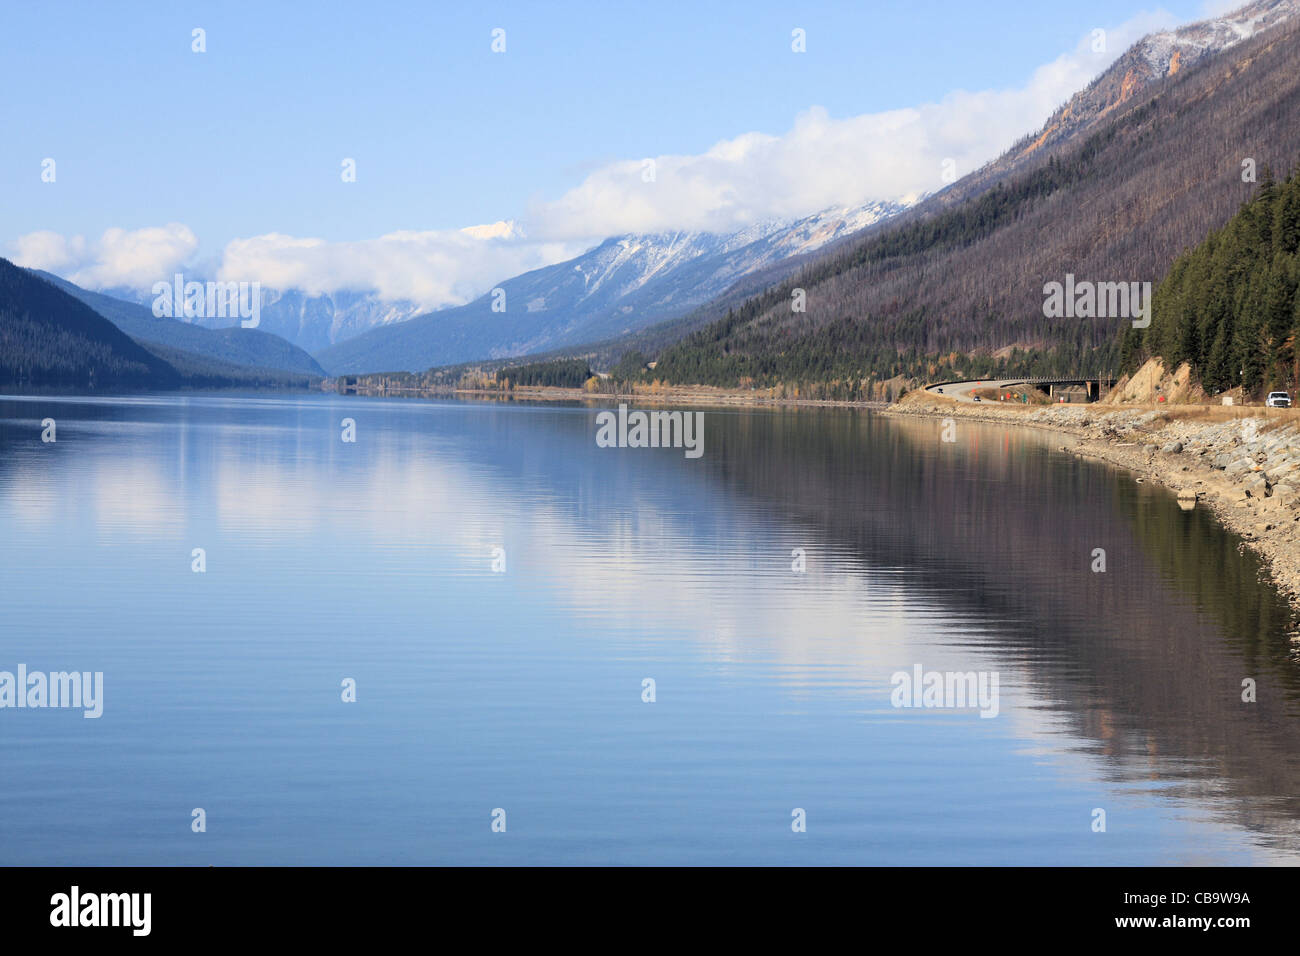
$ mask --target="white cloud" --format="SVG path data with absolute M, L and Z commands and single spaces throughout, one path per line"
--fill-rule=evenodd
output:
M 9 243 L 7 255 L 15 264 L 27 268 L 35 268 L 62 274 L 87 258 L 86 243 L 83 236 L 67 237 L 51 231 L 38 231 L 23 236 Z
M 429 308 L 465 302 L 483 293 L 492 283 L 575 256 L 587 247 L 581 243 L 535 242 L 526 238 L 514 223 L 502 222 L 456 230 L 420 232 L 397 232 L 369 240 L 337 242 L 272 234 L 231 241 L 225 248 L 218 278 L 225 281 L 260 281 L 264 287 L 279 289 L 297 288 L 311 295 L 343 289 L 375 289 L 384 299 L 407 299 Z
M 1144 14 L 1106 32 L 1105 53 L 1094 53 L 1091 32 L 1073 50 L 1038 68 L 1022 88 L 973 92 L 957 90 L 936 103 L 838 119 L 815 106 L 797 116 L 790 131 L 778 136 L 752 132 L 719 143 L 701 155 L 663 155 L 655 157 L 654 181 L 644 182 L 642 159 L 617 162 L 591 173 L 584 182 L 554 202 L 541 202 L 530 211 L 529 226 L 533 235 L 562 238 L 682 229 L 728 231 L 766 218 L 805 216 L 830 207 L 874 200 L 894 200 L 943 188 L 943 161 L 953 159 L 958 176 L 971 172 L 1009 148 L 1017 139 L 1039 127 L 1047 117 L 1147 32 L 1176 25 L 1169 13 Z
M 49 271 L 64 276 L 75 283 L 89 288 L 146 287 L 190 260 L 198 248 L 198 239 L 188 227 L 178 223 L 170 223 L 165 226 L 129 230 L 110 228 L 97 240 L 89 240 L 79 235 L 67 237 L 46 231 L 28 234 L 10 243 L 10 257 L 17 265 Z

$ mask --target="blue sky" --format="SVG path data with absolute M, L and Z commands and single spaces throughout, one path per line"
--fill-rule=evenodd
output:
M 664 228 L 722 228 L 758 217 L 927 189 L 937 154 L 956 155 L 963 173 L 1011 135 L 995 122 L 1027 132 L 1047 117 L 1033 96 L 970 113 L 971 129 L 953 123 L 955 94 L 987 95 L 1036 87 L 1038 97 L 1080 86 L 1078 69 L 1093 74 L 1079 47 L 1098 26 L 1111 32 L 1111 58 L 1143 28 L 1191 21 L 1207 13 L 1206 0 L 1100 0 L 1086 4 L 1009 2 L 540 4 L 320 3 L 305 7 L 271 3 L 87 3 L 11 4 L 0 40 L 0 77 L 5 85 L 0 251 L 14 255 L 16 239 L 39 232 L 83 242 L 39 264 L 74 274 L 90 258 L 111 259 L 100 237 L 178 224 L 171 236 L 189 262 L 227 255 L 229 242 L 271 235 L 347 244 L 402 232 L 433 233 L 504 220 L 517 221 L 539 263 L 613 231 Z M 608 187 L 646 157 L 698 157 L 729 139 L 738 143 L 721 164 L 663 166 L 652 210 Z M 949 119 L 914 120 L 926 129 L 892 144 L 893 112 L 945 101 Z M 798 146 L 750 163 L 751 134 L 784 138 L 801 119 L 817 129 Z M 856 179 L 840 167 L 857 163 L 847 143 L 831 146 L 827 131 L 883 153 Z M 1043 67 L 1073 54 L 1072 74 L 1044 79 Z M 840 131 L 838 121 L 870 115 L 877 125 Z M 807 53 L 791 52 L 791 29 L 807 30 Z M 340 162 L 356 159 L 357 182 L 341 183 Z M 490 30 L 506 29 L 506 53 L 492 53 Z M 206 30 L 207 53 L 191 52 L 193 27 Z M 56 160 L 56 182 L 40 181 L 42 159 Z M 529 264 L 525 259 L 479 263 L 486 270 Z M 804 160 L 829 152 L 826 168 L 797 165 Z M 268 253 L 264 241 L 239 261 Z M 926 177 L 909 178 L 904 169 L 920 165 Z

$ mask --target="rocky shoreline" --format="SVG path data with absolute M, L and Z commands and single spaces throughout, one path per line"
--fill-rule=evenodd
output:
M 1138 481 L 1151 481 L 1172 489 L 1184 507 L 1209 507 L 1220 522 L 1266 560 L 1272 582 L 1300 614 L 1300 419 L 1293 411 L 1199 406 L 1140 408 L 1102 405 L 1001 406 L 994 403 L 970 404 L 913 394 L 889 408 L 885 414 L 963 419 L 1048 429 L 1072 437 L 1061 449 L 1133 471 Z

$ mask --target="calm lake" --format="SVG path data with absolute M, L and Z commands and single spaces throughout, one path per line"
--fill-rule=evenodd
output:
M 941 441 L 941 424 L 845 409 L 704 409 L 704 451 L 597 447 L 597 407 L 222 394 L 174 396 L 0 399 L 0 670 L 103 672 L 102 717 L 73 708 L 0 708 L 0 864 L 1243 864 L 1300 862 L 1300 665 L 1286 604 L 1259 580 L 1259 563 L 1202 508 L 1184 513 L 1169 493 L 1055 450 L 1051 435 L 959 422 L 955 442 Z M 923 671 L 996 675 L 996 707 L 897 707 L 896 674 Z M 41 441 L 45 418 L 56 421 L 56 442 Z

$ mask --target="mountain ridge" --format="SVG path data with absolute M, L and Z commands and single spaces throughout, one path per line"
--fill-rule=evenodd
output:
M 98 311 L 56 283 L 0 257 L 0 385 L 23 388 L 122 389 L 150 389 L 307 386 L 316 377 L 277 369 L 238 365 L 213 357 L 130 336 Z
M 674 318 L 721 293 L 745 276 L 822 248 L 894 215 L 905 207 L 901 203 L 869 202 L 854 206 L 838 207 L 792 221 L 767 220 L 730 234 L 682 231 L 609 237 L 574 259 L 511 277 L 496 286 L 504 292 L 506 312 L 493 311 L 494 294 L 490 292 L 464 306 L 439 310 L 363 334 L 314 354 L 330 374 L 351 374 L 378 371 L 414 371 L 471 360 L 512 357 L 637 331 L 662 319 Z
M 324 377 L 324 371 L 308 353 L 277 336 L 261 329 L 245 329 L 238 325 L 215 329 L 169 317 L 155 317 L 150 307 L 85 289 L 54 274 L 34 269 L 29 271 L 86 304 L 134 339 L 148 342 L 237 366 L 277 370 Z

